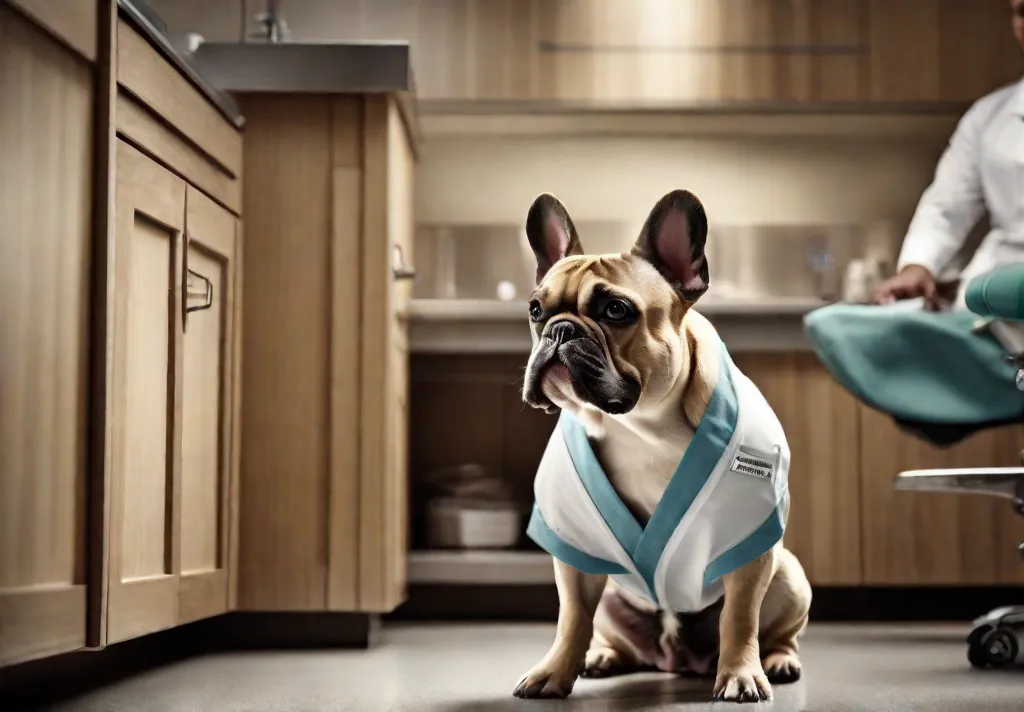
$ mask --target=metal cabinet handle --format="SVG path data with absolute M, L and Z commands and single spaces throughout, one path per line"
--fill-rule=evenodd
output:
M 211 280 L 188 267 L 189 244 L 191 240 L 190 234 L 186 231 L 184 235 L 182 302 L 182 326 L 183 332 L 187 330 L 187 315 L 193 312 L 206 310 L 211 308 L 213 303 L 213 284 Z M 205 300 L 201 304 L 189 306 L 188 301 L 190 297 L 201 297 Z M 204 286 L 202 290 L 198 292 L 194 287 L 192 279 L 202 280 Z
M 401 245 L 393 245 L 393 275 L 395 280 L 414 280 L 416 277 L 416 270 L 413 266 L 405 264 L 404 253 Z
M 193 277 L 202 280 L 205 286 L 202 291 L 194 291 L 189 281 L 186 286 L 186 299 L 189 297 L 204 297 L 204 303 L 193 306 L 186 306 L 186 313 L 205 310 L 211 308 L 213 301 L 213 285 L 210 279 L 190 269 L 187 270 L 188 277 Z

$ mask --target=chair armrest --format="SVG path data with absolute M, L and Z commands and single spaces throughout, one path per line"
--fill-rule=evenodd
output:
M 965 292 L 965 301 L 969 310 L 981 316 L 1018 321 L 1024 321 L 1024 262 L 999 267 L 986 274 L 972 279 Z

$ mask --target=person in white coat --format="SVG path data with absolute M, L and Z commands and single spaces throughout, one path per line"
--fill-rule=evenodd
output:
M 901 299 L 923 298 L 929 308 L 936 310 L 946 306 L 939 295 L 937 279 L 945 276 L 952 260 L 963 247 L 970 232 L 987 209 L 991 227 L 969 263 L 959 274 L 960 283 L 954 307 L 963 308 L 964 290 L 970 279 L 1003 264 L 1024 261 L 1024 80 L 998 90 L 978 100 L 962 117 L 938 165 L 933 182 L 923 194 L 904 241 L 897 265 L 897 274 L 879 285 L 874 296 L 879 304 L 888 304 Z M 1024 0 L 1012 0 L 1013 31 L 1019 44 L 1024 48 Z

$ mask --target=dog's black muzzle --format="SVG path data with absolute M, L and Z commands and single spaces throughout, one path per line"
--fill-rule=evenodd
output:
M 549 325 L 542 336 L 524 383 L 524 401 L 529 405 L 553 413 L 558 409 L 543 393 L 542 386 L 544 375 L 549 368 L 558 362 L 565 365 L 569 372 L 573 389 L 580 399 L 597 407 L 603 411 L 615 415 L 627 413 L 634 408 L 640 397 L 641 387 L 635 379 L 617 374 L 611 367 L 600 342 L 573 319 L 561 319 Z

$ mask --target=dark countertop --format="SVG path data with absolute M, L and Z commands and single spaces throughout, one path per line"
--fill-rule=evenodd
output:
M 230 123 L 240 128 L 244 125 L 244 118 L 232 97 L 201 71 L 190 57 L 177 49 L 168 37 L 166 24 L 143 0 L 117 0 L 121 16 L 127 20 L 155 46 L 161 54 L 179 70 L 218 110 Z
M 282 42 L 234 43 L 204 42 L 195 52 L 194 59 L 205 75 L 216 85 L 232 92 L 246 93 L 275 92 L 324 93 L 350 93 L 355 94 L 415 92 L 408 42 L 368 42 L 316 43 Z

